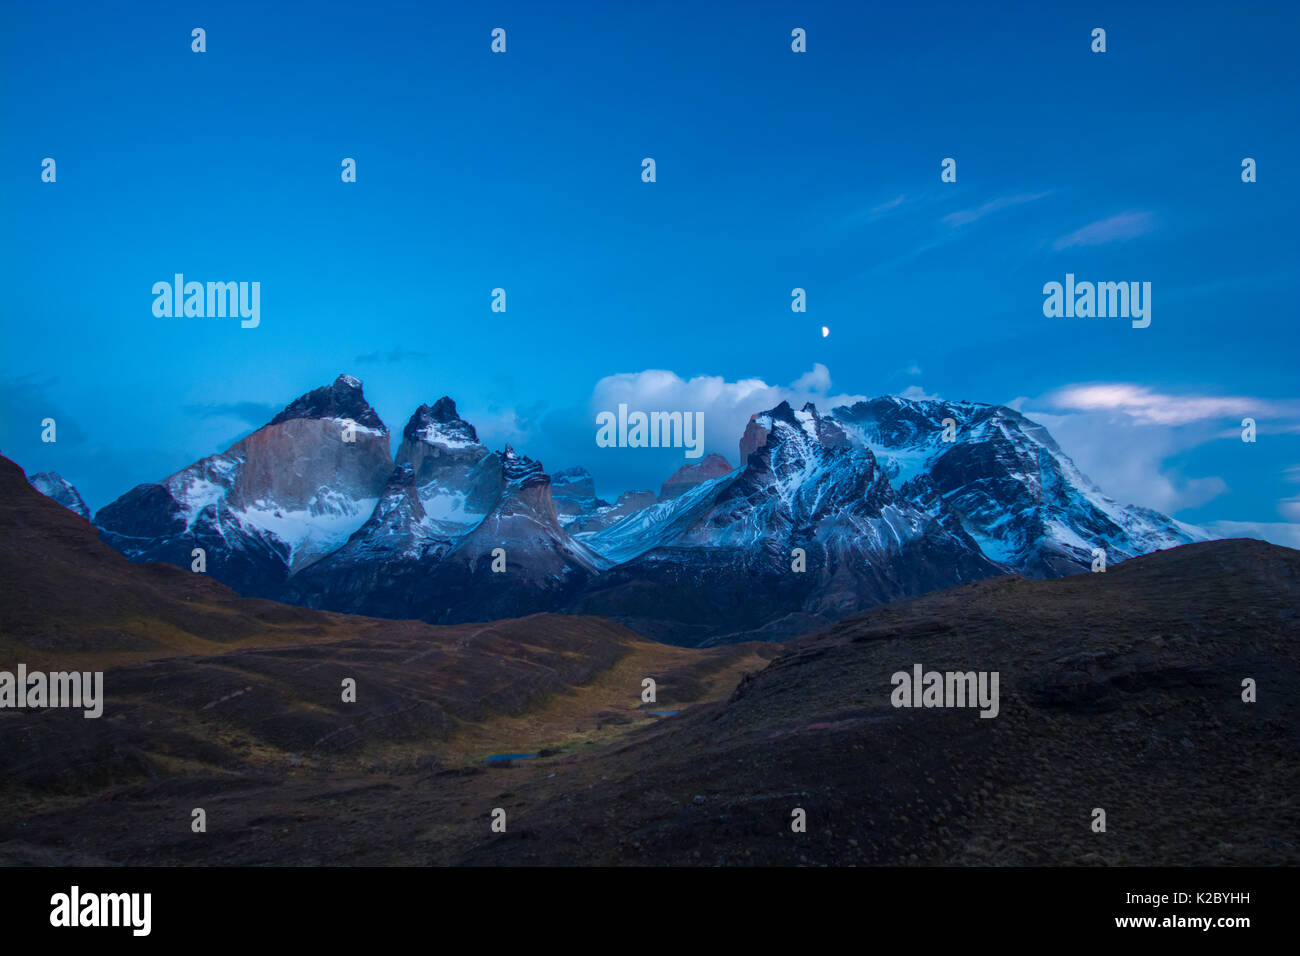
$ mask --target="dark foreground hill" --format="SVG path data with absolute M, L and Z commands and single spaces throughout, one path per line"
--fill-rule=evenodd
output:
M 657 720 L 640 698 L 644 676 L 656 678 L 662 708 L 727 694 L 742 670 L 758 668 L 777 651 L 766 647 L 690 652 L 649 642 L 613 622 L 593 617 L 542 615 L 481 625 L 443 627 L 314 611 L 241 596 L 208 577 L 163 564 L 133 564 L 103 543 L 90 523 L 32 489 L 14 464 L 0 457 L 0 671 L 105 671 L 103 716 L 87 720 L 80 709 L 0 709 L 0 862 L 167 862 L 171 839 L 208 860 L 213 843 L 195 843 L 189 822 L 193 807 L 219 807 L 235 793 L 254 818 L 266 814 L 265 795 L 305 774 L 314 800 L 351 779 L 379 801 L 369 809 L 382 819 L 387 777 L 413 771 L 434 773 L 526 744 L 593 747 L 622 728 Z M 255 845 L 263 828 L 246 817 L 237 829 Z M 346 677 L 356 681 L 356 703 L 343 703 L 341 687 Z M 302 858 L 293 851 L 255 858 L 291 864 Z M 216 812 L 212 831 L 229 833 L 230 820 Z
M 484 841 L 465 858 L 484 863 L 535 861 L 696 863 L 1233 865 L 1300 863 L 1300 552 L 1246 539 L 1189 545 L 1128 561 L 1108 572 L 1049 581 L 1002 577 L 867 612 L 796 644 L 722 703 L 706 706 L 637 739 L 582 775 L 591 785 L 575 800 L 573 783 L 531 803 L 517 818 L 539 836 L 534 841 Z M 974 709 L 897 709 L 890 705 L 891 674 L 919 664 L 939 671 L 1000 671 L 1000 714 L 983 720 Z M 807 833 L 792 833 L 789 825 L 795 807 L 807 811 Z M 1258 684 L 1258 702 L 1242 702 L 1242 680 Z M 1106 811 L 1106 833 L 1090 829 L 1096 807 Z
M 1 671 L 23 663 L 106 669 L 105 716 L 87 721 L 78 712 L 0 710 L 0 862 L 180 864 L 1288 864 L 1300 863 L 1300 552 L 1245 539 L 1194 544 L 1123 562 L 1107 572 L 1046 581 L 1001 577 L 882 607 L 784 647 L 753 645 L 702 651 L 651 644 L 607 620 L 543 615 L 487 625 L 439 627 L 328 614 L 241 598 L 196 574 L 126 562 L 97 541 L 90 525 L 29 489 L 0 461 Z M 999 716 L 983 720 L 976 709 L 895 709 L 890 676 L 916 664 L 927 670 L 999 672 Z M 342 704 L 338 686 L 349 675 L 358 681 L 357 703 Z M 639 699 L 645 677 L 659 681 L 655 705 Z M 1257 703 L 1241 701 L 1244 678 L 1258 681 Z M 807 833 L 790 831 L 795 808 L 807 812 Z M 190 829 L 196 807 L 208 815 L 205 834 Z M 1106 812 L 1106 833 L 1091 830 L 1095 807 Z M 506 833 L 489 828 L 494 810 L 506 812 Z M 492 764 L 493 754 L 538 755 Z

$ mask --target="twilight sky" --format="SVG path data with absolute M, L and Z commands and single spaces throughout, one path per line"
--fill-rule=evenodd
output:
M 623 399 L 650 409 L 704 411 L 708 446 L 734 462 L 745 419 L 787 397 L 828 408 L 847 397 L 895 393 L 1010 404 L 1042 422 L 1108 494 L 1214 528 L 1300 546 L 1300 331 L 1297 327 L 1300 185 L 1289 165 L 1300 153 L 1300 77 L 1294 61 L 1297 4 L 1112 4 L 892 5 L 649 2 L 272 4 L 263 3 L 6 4 L 0 16 L 0 451 L 31 472 L 54 468 L 78 486 L 92 508 L 227 446 L 305 391 L 351 372 L 394 433 L 418 404 L 449 394 L 493 448 L 508 441 L 549 468 L 589 467 L 602 494 L 653 487 L 685 460 L 680 451 L 597 448 L 593 416 Z M 261 322 L 153 316 L 151 286 L 180 272 L 192 280 L 261 282 Z M 1153 321 L 1044 317 L 1042 286 L 1069 273 L 1081 280 L 1151 282 Z M 39 442 L 43 417 L 58 420 L 58 443 Z M 1244 416 L 1260 422 L 1256 444 L 1239 441 Z M 340 182 L 342 158 L 357 159 L 357 183 Z M 489 51 L 493 27 L 507 30 L 507 53 Z M 1258 183 L 1241 182 L 1242 158 L 1258 161 Z M 1092 28 L 1106 28 L 1107 53 L 1090 52 Z M 792 28 L 806 29 L 808 53 L 790 51 Z M 792 288 L 807 289 L 808 312 L 791 312 Z M 207 30 L 207 53 L 190 52 L 193 27 Z M 957 159 L 957 182 L 939 181 L 943 158 Z M 507 290 L 507 312 L 489 310 L 494 287 Z M 641 182 L 642 158 L 656 159 L 657 182 Z M 57 182 L 41 182 L 43 158 L 57 160 Z

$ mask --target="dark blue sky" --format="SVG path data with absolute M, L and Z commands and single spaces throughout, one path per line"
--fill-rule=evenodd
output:
M 1295 68 L 1298 5 L 1078 4 L 937 5 L 620 3 L 410 4 L 192 4 L 8 3 L 0 17 L 0 254 L 3 258 L 0 450 L 30 471 L 56 468 L 95 506 L 225 446 L 306 390 L 352 372 L 394 432 L 417 405 L 449 393 L 492 446 L 508 441 L 553 469 L 585 464 L 605 494 L 657 484 L 683 460 L 679 452 L 596 448 L 593 414 L 617 394 L 657 407 L 705 410 L 711 447 L 732 459 L 751 400 L 897 393 L 1010 403 L 1041 419 L 1108 493 L 1200 523 L 1245 522 L 1287 541 L 1300 519 L 1300 402 L 1296 297 L 1300 75 Z M 1043 317 L 1041 287 L 1070 271 L 1081 279 L 1152 282 L 1152 323 Z M 179 271 L 189 279 L 260 281 L 261 326 L 243 330 L 236 319 L 155 318 L 151 286 Z M 1261 422 L 1255 446 L 1235 438 L 1245 413 Z M 40 444 L 40 418 L 59 420 L 58 444 Z M 491 28 L 507 29 L 507 53 L 489 52 Z M 808 289 L 808 313 L 790 312 L 793 287 Z M 958 160 L 957 183 L 940 183 L 942 158 Z M 792 28 L 807 30 L 808 53 L 790 52 Z M 342 158 L 357 159 L 358 182 L 340 182 Z M 508 312 L 489 311 L 492 288 L 506 288 Z M 1240 182 L 1245 156 L 1258 160 L 1258 183 Z M 1090 52 L 1092 28 L 1107 29 L 1107 53 Z M 207 30 L 207 53 L 191 53 L 191 28 Z M 40 182 L 42 158 L 57 160 L 57 183 Z M 655 157 L 658 182 L 641 182 L 641 159 Z

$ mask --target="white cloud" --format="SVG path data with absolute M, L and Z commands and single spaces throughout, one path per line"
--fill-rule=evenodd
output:
M 1034 409 L 1035 400 L 1017 400 L 1023 414 L 1045 426 L 1074 463 L 1109 496 L 1123 503 L 1131 503 L 1170 513 L 1200 506 L 1228 491 L 1227 483 L 1217 477 L 1189 477 L 1165 464 L 1171 457 L 1204 441 L 1207 437 L 1204 429 L 1155 429 L 1144 427 L 1133 419 L 1115 416 L 1110 409 L 1059 414 Z
M 606 376 L 596 383 L 590 402 L 591 415 L 604 411 L 616 411 L 619 403 L 626 403 L 630 410 L 704 412 L 705 452 L 717 452 L 736 463 L 738 443 L 751 415 L 772 408 L 785 399 L 796 409 L 811 401 L 823 413 L 836 406 L 866 400 L 866 395 L 830 394 L 831 378 L 827 367 L 819 363 L 788 386 L 771 385 L 756 377 L 729 382 L 720 376 L 698 376 L 687 380 L 670 371 L 655 369 Z
M 1132 383 L 1068 385 L 1037 399 L 1016 398 L 1010 405 L 1045 425 L 1079 467 L 1113 497 L 1169 513 L 1205 504 L 1230 490 L 1221 477 L 1190 477 L 1165 464 L 1177 454 L 1216 439 L 1240 440 L 1242 417 L 1257 417 L 1259 434 L 1289 431 L 1300 414 L 1300 401 L 1277 401 L 1239 395 L 1170 394 Z M 1277 506 L 1281 516 L 1300 521 L 1300 496 L 1282 499 Z M 1285 470 L 1287 480 L 1300 481 L 1300 465 Z M 1032 411 L 1032 407 L 1045 405 L 1053 411 Z
M 829 389 L 831 384 L 829 372 L 826 366 L 816 362 L 813 369 L 797 379 L 791 384 L 791 388 L 798 391 L 809 391 L 823 393 Z
M 900 397 L 911 400 L 935 400 L 940 397 L 936 394 L 927 393 L 922 387 L 916 385 L 912 385 L 903 390 L 900 394 Z
M 1127 212 L 1091 223 L 1055 241 L 1052 247 L 1057 250 L 1080 246 L 1092 246 L 1131 239 L 1151 232 L 1155 227 L 1154 218 L 1147 212 Z
M 1182 425 L 1200 421 L 1252 415 L 1293 414 L 1285 405 L 1255 398 L 1239 396 L 1174 395 L 1157 392 L 1145 386 L 1127 383 L 1069 385 L 1049 395 L 1047 399 L 1054 407 L 1086 412 L 1106 411 L 1125 415 L 1138 425 Z

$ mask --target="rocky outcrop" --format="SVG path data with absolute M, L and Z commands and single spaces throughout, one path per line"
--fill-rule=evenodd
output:
M 669 500 L 705 482 L 730 473 L 733 469 L 728 461 L 720 454 L 712 453 L 698 462 L 686 464 L 680 468 L 662 484 L 658 500 Z
M 90 520 L 90 512 L 76 488 L 54 471 L 36 473 L 27 477 L 30 484 L 43 494 L 85 519 Z

